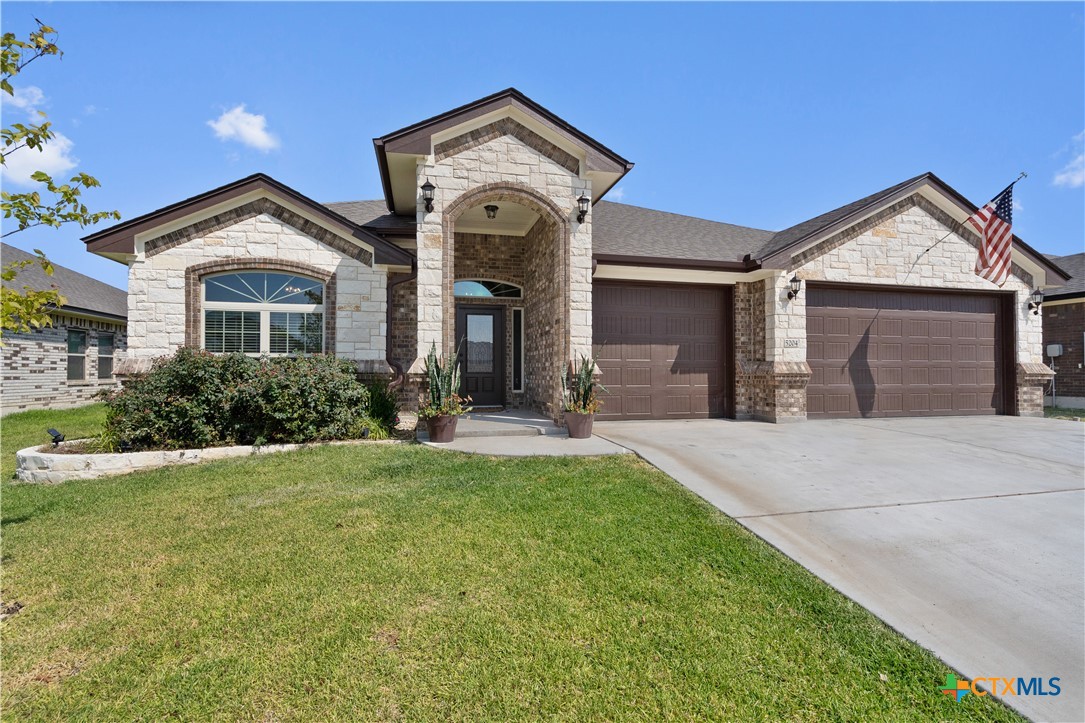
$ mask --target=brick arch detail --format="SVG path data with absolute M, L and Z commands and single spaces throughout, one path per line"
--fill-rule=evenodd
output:
M 324 284 L 324 353 L 334 353 L 336 325 L 336 277 L 334 272 L 304 263 L 267 257 L 231 258 L 204 262 L 187 267 L 185 271 L 185 307 L 186 311 L 185 346 L 199 348 L 201 335 L 202 313 L 202 299 L 201 288 L 204 277 L 214 274 L 241 271 L 265 271 L 282 272 L 306 276 L 319 280 Z
M 563 359 L 559 360 L 561 365 L 571 358 L 571 335 L 570 331 L 571 299 L 570 267 L 571 261 L 571 237 L 570 210 L 563 211 L 553 200 L 526 184 L 507 182 L 496 182 L 482 185 L 466 191 L 447 205 L 442 216 L 443 237 L 442 256 L 442 306 L 443 310 L 442 337 L 445 349 L 455 349 L 455 309 L 454 286 L 455 223 L 459 216 L 469 209 L 485 203 L 506 201 L 520 204 L 534 211 L 554 229 L 551 236 L 558 245 L 563 262 L 557 292 L 561 297 L 562 310 L 559 333 L 562 340 L 561 351 Z

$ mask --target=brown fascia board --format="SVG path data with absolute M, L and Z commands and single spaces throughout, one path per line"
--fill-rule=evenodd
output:
M 731 261 L 684 259 L 665 257 L 655 257 L 609 254 L 594 254 L 593 258 L 597 263 L 610 265 L 652 267 L 679 269 L 695 269 L 720 271 L 749 272 L 761 269 L 761 264 L 749 258 L 741 261 Z
M 242 196 L 255 190 L 264 190 L 286 198 L 305 208 L 324 220 L 346 232 L 351 237 L 373 246 L 375 262 L 379 264 L 411 266 L 413 256 L 377 235 L 265 174 L 257 173 L 92 234 L 82 238 L 89 252 L 135 254 L 135 235 L 182 218 L 228 200 Z
M 433 134 L 506 106 L 520 106 L 552 129 L 574 137 L 585 145 L 599 157 L 615 166 L 614 170 L 623 176 L 633 168 L 634 164 L 532 100 L 514 88 L 509 88 L 377 138 L 373 140 L 387 206 L 394 213 L 387 158 L 387 153 L 404 153 L 422 155 L 430 153 L 430 139 Z
M 913 194 L 923 185 L 928 182 L 935 186 L 970 216 L 977 211 L 978 207 L 932 172 L 926 172 L 893 194 L 875 200 L 829 226 L 816 230 L 761 259 L 761 265 L 771 267 L 782 260 L 788 260 L 792 249 L 818 236 L 827 237 L 849 227 L 873 210 L 890 205 Z M 1040 265 L 1065 281 L 1071 278 L 1068 274 L 1014 234 L 1013 239 L 1014 246 L 1022 250 Z

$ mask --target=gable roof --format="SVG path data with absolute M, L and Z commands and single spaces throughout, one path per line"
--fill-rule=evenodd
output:
M 609 179 L 602 190 L 592 194 L 597 201 L 633 168 L 633 163 L 529 98 L 517 89 L 511 87 L 506 89 L 373 139 L 387 210 L 395 212 L 396 206 L 389 155 L 399 158 L 428 155 L 431 151 L 433 136 L 505 108 L 514 109 L 551 132 L 572 142 L 585 151 L 585 167 L 582 171 L 599 171 Z M 409 173 L 414 174 L 414 163 L 409 163 Z
M 925 186 L 931 186 L 970 217 L 979 208 L 930 171 L 900 183 L 776 233 L 768 243 L 754 255 L 765 266 L 782 263 L 804 244 L 847 228 L 878 210 L 910 196 Z M 1068 278 L 1068 274 L 1014 234 L 1013 239 L 1014 250 L 1022 253 L 1053 277 L 1048 283 L 1057 283 Z
M 375 263 L 393 265 L 410 265 L 413 259 L 410 254 L 324 205 L 318 203 L 265 174 L 257 173 L 204 193 L 189 198 L 83 237 L 89 251 L 106 256 L 134 254 L 136 235 L 236 198 L 259 191 L 279 196 L 307 210 L 347 237 L 356 239 L 374 248 Z
M 1050 300 L 1067 299 L 1081 297 L 1085 298 L 1085 253 L 1062 256 L 1048 256 L 1052 261 L 1070 274 L 1070 278 L 1064 285 L 1045 294 L 1045 299 Z
M 324 203 L 326 207 L 361 226 L 376 233 L 394 235 L 398 232 L 413 238 L 416 233 L 417 224 L 413 216 L 406 216 L 388 213 L 385 200 L 363 200 L 355 201 Z
M 20 269 L 13 282 L 4 282 L 5 286 L 18 290 L 26 286 L 38 289 L 49 289 L 55 285 L 67 301 L 61 310 L 101 316 L 123 320 L 127 318 L 127 292 L 123 290 L 53 262 L 54 272 L 52 276 L 47 275 L 37 262 Z M 3 266 L 15 262 L 37 260 L 37 256 L 2 242 L 0 249 Z

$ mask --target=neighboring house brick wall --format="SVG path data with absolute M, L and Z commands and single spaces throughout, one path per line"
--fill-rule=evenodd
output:
M 96 402 L 98 392 L 118 386 L 115 378 L 98 380 L 98 340 L 101 333 L 114 333 L 114 369 L 126 353 L 127 337 L 124 323 L 94 321 L 57 313 L 52 315 L 54 326 L 27 332 L 10 332 L 4 334 L 2 351 L 2 392 L 0 396 L 0 410 L 4 414 L 32 409 L 61 409 Z M 84 380 L 70 382 L 67 378 L 67 333 L 69 328 L 87 331 L 87 344 Z
M 227 223 L 200 223 L 169 235 L 169 243 L 158 244 L 152 239 L 146 243 L 155 249 L 152 254 L 140 253 L 129 267 L 129 321 L 132 337 L 131 358 L 146 359 L 169 354 L 186 344 L 186 337 L 193 336 L 191 329 L 186 335 L 186 325 L 203 323 L 192 317 L 199 312 L 186 301 L 186 270 L 195 267 L 218 270 L 230 267 L 234 262 L 267 259 L 320 269 L 334 280 L 334 293 L 327 296 L 325 314 L 334 314 L 334 352 L 339 356 L 356 361 L 364 371 L 388 372 L 385 357 L 386 323 L 386 273 L 364 263 L 370 256 L 331 246 L 264 212 Z
M 1076 399 L 1075 406 L 1085 401 L 1085 342 L 1085 299 L 1075 303 L 1044 305 L 1042 309 L 1044 354 L 1046 362 L 1046 347 L 1050 344 L 1062 344 L 1064 353 L 1053 362 L 1056 369 L 1055 384 L 1056 397 L 1060 405 L 1066 405 L 1070 398 Z

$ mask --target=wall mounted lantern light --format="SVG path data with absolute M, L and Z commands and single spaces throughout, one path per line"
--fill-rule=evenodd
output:
M 422 199 L 425 205 L 425 210 L 428 213 L 433 211 L 433 203 L 435 195 L 436 186 L 427 179 L 425 183 L 421 187 Z
M 801 290 L 801 281 L 797 275 L 794 275 L 789 282 L 788 300 L 793 300 L 797 298 Z
M 1041 310 L 1042 305 L 1044 298 L 1044 294 L 1041 289 L 1037 288 L 1030 293 L 1028 307 L 1034 315 L 1039 315 Z
M 591 199 L 583 195 L 577 199 L 578 207 L 577 223 L 583 223 L 586 217 L 590 207 Z
M 488 220 L 495 220 L 499 207 L 493 204 L 484 206 L 484 209 Z

